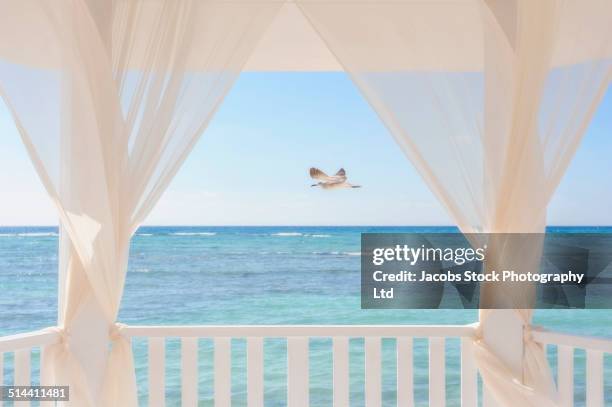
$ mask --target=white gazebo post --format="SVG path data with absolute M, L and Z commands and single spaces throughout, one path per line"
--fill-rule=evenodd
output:
M 524 43 L 526 33 L 533 29 L 525 15 L 527 9 L 517 1 L 485 0 L 487 7 L 483 8 L 483 13 L 491 15 L 484 17 L 484 110 L 484 167 L 491 179 L 484 180 L 498 186 L 484 195 L 485 205 L 488 209 L 489 231 L 507 233 L 515 232 L 536 233 L 544 232 L 545 219 L 540 219 L 541 213 L 523 214 L 514 197 L 502 196 L 503 192 L 513 191 L 515 196 L 535 196 L 529 192 L 537 187 L 540 173 L 525 173 L 517 169 L 513 171 L 514 166 L 523 164 L 534 165 L 543 159 L 535 147 L 537 143 L 534 139 L 538 137 L 536 120 L 540 106 L 538 97 L 543 88 L 549 65 L 552 45 L 549 41 L 553 36 Z M 480 317 L 482 338 L 486 345 L 505 365 L 516 378 L 523 380 L 525 348 L 524 337 L 525 321 L 515 308 L 517 304 L 504 295 L 504 290 L 517 290 L 510 284 L 499 282 L 492 286 L 484 299 L 481 295 L 481 304 L 488 308 L 501 308 L 480 311 Z M 485 387 L 483 403 L 485 407 L 497 407 L 501 405 Z M 507 173 L 512 173 L 521 183 L 508 188 L 510 183 L 506 178 Z M 499 219 L 498 211 L 507 204 L 501 200 L 509 201 L 510 208 L 502 216 L 511 219 Z M 522 91 L 528 85 L 539 90 L 524 98 Z M 506 140 L 508 152 L 506 156 L 500 156 L 503 152 L 499 147 L 500 140 Z M 518 155 L 519 145 L 528 146 L 527 152 Z M 553 7 L 546 9 L 548 19 L 553 19 Z M 510 110 L 512 115 L 500 116 L 499 110 Z M 509 266 L 507 252 L 504 260 L 496 264 Z M 523 72 L 530 72 L 531 78 L 522 77 Z M 520 17 L 528 21 L 522 21 L 523 27 L 518 26 Z M 534 266 L 534 262 L 527 261 L 528 268 Z M 531 210 L 540 211 L 536 204 Z M 517 253 L 518 249 L 510 249 L 509 252 Z M 543 21 L 542 26 L 547 26 L 548 21 Z M 508 47 L 502 45 L 506 40 Z M 539 56 L 533 56 L 534 50 Z M 539 258 L 539 254 L 531 260 Z
M 507 309 L 500 309 L 498 310 L 491 310 L 486 322 L 482 326 L 482 331 L 483 339 L 490 348 L 506 365 L 518 377 L 522 377 L 523 361 L 523 323 L 515 310 Z M 498 407 L 500 405 L 485 388 L 483 402 L 485 407 Z

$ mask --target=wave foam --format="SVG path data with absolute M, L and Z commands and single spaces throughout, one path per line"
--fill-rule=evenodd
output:
M 275 236 L 282 236 L 286 237 L 291 236 L 302 236 L 302 233 L 296 232 L 281 232 L 273 234 Z
M 362 252 L 341 252 L 337 251 L 325 252 L 321 252 L 315 251 L 311 254 L 318 255 L 324 255 L 343 256 L 360 256 Z
M 176 233 L 171 233 L 171 235 L 180 236 L 213 236 L 217 234 L 214 232 L 174 232 Z

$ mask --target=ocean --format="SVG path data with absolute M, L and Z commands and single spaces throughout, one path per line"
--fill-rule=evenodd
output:
M 360 233 L 368 232 L 455 232 L 455 227 L 162 227 L 146 226 L 139 229 L 132 241 L 128 273 L 119 321 L 129 324 L 464 324 L 477 321 L 477 310 L 360 310 Z M 57 314 L 57 227 L 0 227 L 0 336 L 54 326 Z M 612 313 L 608 310 L 536 310 L 534 323 L 555 330 L 589 335 L 612 336 Z M 265 342 L 265 406 L 286 406 L 286 345 L 281 339 L 270 339 Z M 310 345 L 311 406 L 327 406 L 332 404 L 331 381 L 331 339 L 312 339 Z M 246 405 L 245 340 L 235 339 L 232 343 L 232 405 Z M 166 358 L 167 406 L 180 406 L 179 339 L 167 340 Z M 354 339 L 350 343 L 351 405 L 363 405 L 364 362 L 362 340 Z M 200 340 L 199 377 L 201 406 L 212 405 L 212 343 L 208 340 Z M 395 405 L 395 341 L 386 338 L 383 342 L 383 405 Z M 459 341 L 451 338 L 446 345 L 448 406 L 457 405 L 459 393 Z M 414 350 L 416 403 L 427 405 L 427 342 L 417 338 Z M 147 404 L 146 340 L 136 339 L 134 349 L 140 400 L 143 406 Z M 576 405 L 584 405 L 584 382 L 585 354 L 578 350 L 575 357 L 576 381 Z M 605 361 L 606 399 L 612 404 L 612 358 L 608 354 Z M 549 228 L 566 232 L 612 232 L 612 227 Z M 8 353 L 5 362 L 5 385 L 12 381 L 12 359 Z M 554 366 L 555 354 L 551 351 L 549 355 Z

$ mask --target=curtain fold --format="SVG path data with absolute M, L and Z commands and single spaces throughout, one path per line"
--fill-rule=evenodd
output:
M 137 403 L 131 342 L 121 334 L 121 325 L 116 323 L 125 281 L 131 236 L 153 207 L 191 150 L 239 74 L 250 53 L 282 4 L 278 1 L 126 0 L 103 2 L 80 0 L 7 0 L 6 7 L 22 28 L 28 26 L 34 37 L 48 36 L 47 47 L 39 56 L 46 57 L 43 64 L 30 65 L 0 58 L 0 93 L 11 111 L 35 168 L 58 209 L 61 225 L 60 265 L 63 269 L 59 318 L 62 342 L 45 350 L 45 383 L 70 385 L 72 406 L 131 406 Z M 28 38 L 22 38 L 24 48 L 28 46 Z M 97 314 L 99 321 L 86 320 Z M 96 358 L 90 355 L 100 352 L 103 356 Z M 0 42 L 15 40 L 1 37 Z
M 380 117 L 403 151 L 464 233 L 541 233 L 545 231 L 547 205 L 577 148 L 587 126 L 610 81 L 612 70 L 611 28 L 612 3 L 604 0 L 583 1 L 573 0 L 467 0 L 426 2 L 407 0 L 380 2 L 364 0 L 337 1 L 297 0 L 297 4 Z M 479 335 L 475 338 L 476 360 L 488 392 L 503 406 L 556 406 L 554 386 L 544 351 L 529 335 L 532 310 L 516 306 L 533 300 L 534 288 L 523 284 L 497 284 L 482 285 Z M 520 259 L 521 272 L 537 270 L 541 253 L 541 242 L 528 248 L 520 247 L 498 234 L 488 245 L 486 269 Z M 514 367 L 487 340 L 485 332 L 499 315 L 517 320 L 526 335 L 520 335 L 517 349 L 521 363 Z M 509 311 L 488 309 L 498 307 L 513 308 Z

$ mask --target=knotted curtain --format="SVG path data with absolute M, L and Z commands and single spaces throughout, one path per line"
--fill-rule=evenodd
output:
M 1 3 L 3 17 L 0 21 L 15 28 L 15 37 L 3 36 L 0 40 L 0 93 L 11 111 L 36 170 L 58 210 L 61 224 L 60 265 L 61 269 L 59 323 L 60 343 L 45 350 L 45 384 L 70 385 L 71 406 L 134 406 L 137 402 L 131 345 L 116 322 L 126 277 L 130 238 L 158 200 L 203 131 L 234 82 L 258 40 L 282 3 L 273 1 L 153 0 L 118 0 L 106 2 L 78 0 L 8 0 Z M 3 50 L 12 50 L 11 58 L 1 58 Z M 82 321 L 98 314 L 101 321 Z M 101 352 L 102 358 L 89 359 L 91 354 Z M 18 40 L 24 52 L 14 45 Z
M 610 80 L 612 55 L 610 21 L 612 4 L 604 0 L 467 0 L 441 1 L 297 0 L 300 8 L 385 124 L 401 148 L 464 233 L 543 233 L 546 225 L 546 207 L 569 163 Z M 480 325 L 474 342 L 477 364 L 488 392 L 503 406 L 556 406 L 556 393 L 543 349 L 529 335 L 532 310 L 523 308 L 533 300 L 533 286 L 495 283 L 483 285 L 481 293 Z M 528 248 L 518 247 L 500 235 L 488 244 L 487 269 L 512 261 L 522 273 L 537 270 L 541 253 L 541 240 Z M 482 334 L 493 321 L 495 315 L 519 319 L 524 331 L 517 348 L 521 362 L 519 366 L 511 366 Z M 497 343 L 511 340 L 500 336 Z M 510 308 L 506 312 L 491 308 Z

